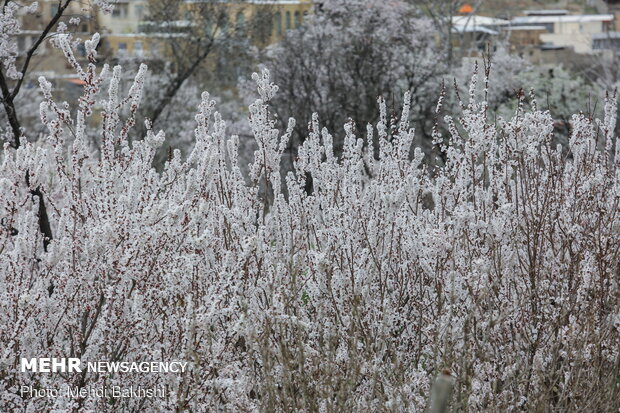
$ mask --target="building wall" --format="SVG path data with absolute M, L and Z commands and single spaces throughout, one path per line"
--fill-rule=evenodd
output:
M 98 19 L 100 30 L 104 33 L 124 34 L 129 33 L 136 33 L 138 29 L 139 24 L 148 12 L 148 2 L 144 0 L 120 0 L 115 6 L 112 14 L 106 14 L 101 11 L 98 14 Z
M 104 41 L 104 47 L 107 53 L 115 57 L 146 57 L 144 58 L 156 57 L 160 50 L 159 47 L 160 39 L 155 38 L 144 35 L 132 33 L 124 34 L 119 33 L 105 36 Z
M 106 52 L 110 55 L 123 55 L 152 57 L 160 53 L 164 53 L 167 46 L 164 38 L 149 35 L 142 32 L 140 26 L 148 17 L 148 2 L 141 0 L 134 0 L 118 3 L 115 8 L 121 6 L 121 10 L 112 15 L 106 15 L 100 12 L 98 16 L 99 24 L 104 34 Z M 275 0 L 259 3 L 234 3 L 224 4 L 224 7 L 229 7 L 228 27 L 237 27 L 253 20 L 259 13 L 264 12 L 267 17 L 261 24 L 265 24 L 264 31 L 266 35 L 264 39 L 252 39 L 255 44 L 264 45 L 273 43 L 281 39 L 287 29 L 293 29 L 301 25 L 308 14 L 312 12 L 313 6 L 312 0 L 303 0 L 280 2 Z M 192 12 L 192 2 L 178 2 L 181 9 L 181 16 Z
M 306 17 L 312 10 L 312 1 L 306 1 L 295 4 L 291 4 L 279 5 L 274 8 L 273 13 L 272 36 L 272 41 L 276 41 L 282 38 L 286 30 L 294 29 L 301 25 Z
M 72 31 L 83 32 L 92 32 L 96 26 L 96 22 L 97 18 L 96 14 L 87 8 L 84 11 L 84 6 L 77 2 L 71 2 L 60 21 L 65 23 Z M 22 17 L 22 28 L 25 30 L 42 31 L 47 25 L 51 19 L 57 12 L 59 0 L 39 0 L 37 12 L 32 14 L 24 14 Z M 78 26 L 70 25 L 69 21 L 73 17 L 80 18 L 80 22 Z
M 553 33 L 545 33 L 540 36 L 541 40 L 545 43 L 551 43 L 558 46 L 573 47 L 576 53 L 592 53 L 592 35 L 598 33 L 604 32 L 606 25 L 602 22 L 597 22 L 568 22 L 554 23 L 554 29 Z
M 508 31 L 508 39 L 511 50 L 516 51 L 526 47 L 532 46 L 536 46 L 541 44 L 541 35 L 546 33 L 545 29 L 533 29 L 531 30 L 512 30 Z
M 294 29 L 300 26 L 306 18 L 308 14 L 312 12 L 314 6 L 312 0 L 289 0 L 285 1 L 271 0 L 266 0 L 259 3 L 232 2 L 225 5 L 230 8 L 228 12 L 229 18 L 228 27 L 237 27 L 244 22 L 248 22 L 256 20 L 265 26 L 264 28 L 268 35 L 267 43 L 272 43 L 282 38 L 286 30 Z M 269 18 L 263 18 L 260 13 Z M 191 2 L 188 7 L 191 9 Z
M 18 64 L 22 63 L 28 51 L 39 38 L 42 32 L 56 14 L 58 10 L 58 0 L 39 0 L 37 13 L 25 14 L 21 15 L 22 30 L 17 39 L 18 53 Z M 71 75 L 74 71 L 62 56 L 62 52 L 50 46 L 47 40 L 40 44 L 30 63 L 31 71 L 31 77 L 35 78 L 42 74 L 49 77 Z M 97 26 L 97 17 L 96 13 L 79 2 L 71 2 L 60 21 L 68 26 L 68 31 L 72 33 L 74 37 L 83 41 L 91 37 Z M 75 55 L 78 61 L 82 61 L 86 50 L 81 46 L 77 50 Z M 73 18 L 77 18 L 80 22 L 76 25 L 69 21 Z M 57 27 L 53 27 L 52 33 L 56 31 Z

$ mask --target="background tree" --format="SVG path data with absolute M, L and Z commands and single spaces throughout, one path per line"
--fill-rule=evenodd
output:
M 578 73 L 592 84 L 604 91 L 611 93 L 620 89 L 620 50 L 615 50 L 610 53 L 603 53 L 596 55 L 590 57 L 590 64 L 584 67 L 577 68 Z M 616 124 L 616 133 L 620 135 L 620 124 Z
M 446 84 L 455 82 L 459 96 L 467 96 L 469 92 L 469 83 L 476 66 L 482 71 L 486 61 L 492 62 L 488 88 L 484 91 L 478 90 L 476 95 L 477 99 L 486 99 L 489 113 L 496 121 L 512 117 L 520 104 L 532 104 L 535 99 L 539 109 L 548 110 L 554 122 L 555 129 L 554 142 L 563 144 L 566 150 L 572 127 L 572 115 L 581 111 L 590 116 L 602 116 L 604 104 L 601 102 L 606 90 L 613 93 L 613 84 L 604 87 L 602 79 L 598 82 L 561 66 L 550 67 L 533 65 L 520 56 L 509 54 L 505 46 L 499 43 L 495 51 L 485 53 L 483 57 L 462 59 L 460 66 L 455 68 L 446 77 Z M 459 103 L 456 93 L 447 93 L 444 107 L 450 107 L 449 111 L 457 110 Z
M 175 0 L 149 0 L 148 11 L 143 27 L 146 33 L 152 32 L 157 34 L 162 49 L 159 63 L 151 67 L 161 83 L 159 87 L 149 88 L 143 115 L 151 121 L 153 127 L 157 127 L 162 117 L 168 117 L 172 112 L 180 110 L 178 106 L 167 112 L 167 110 L 177 94 L 187 82 L 192 81 L 196 90 L 207 89 L 216 93 L 235 86 L 239 76 L 250 74 L 252 45 L 262 45 L 271 33 L 269 29 L 271 22 L 270 6 L 259 7 L 258 12 L 248 13 L 245 0 L 235 0 L 224 2 L 179 2 Z M 199 102 L 199 92 L 194 100 Z
M 446 63 L 448 67 L 458 66 L 460 62 L 460 57 L 454 47 L 454 38 L 460 34 L 454 32 L 453 18 L 459 15 L 462 7 L 466 5 L 470 6 L 469 11 L 463 15 L 469 14 L 473 15 L 478 13 L 481 7 L 484 3 L 484 0 L 476 0 L 472 1 L 468 4 L 458 0 L 406 0 L 411 4 L 417 7 L 433 22 L 433 26 L 438 34 L 439 46 L 444 52 L 446 57 Z
M 299 29 L 289 31 L 281 42 L 268 48 L 263 59 L 279 88 L 279 92 L 272 101 L 272 106 L 283 123 L 290 117 L 297 118 L 297 126 L 290 142 L 290 153 L 294 155 L 305 134 L 313 113 L 318 113 L 320 123 L 331 130 L 338 131 L 335 136 L 335 149 L 337 154 L 341 153 L 343 142 L 342 126 L 350 118 L 359 130 L 364 130 L 367 123 L 376 121 L 378 114 L 378 97 L 382 96 L 389 102 L 391 110 L 399 112 L 399 102 L 406 91 L 411 92 L 412 108 L 411 115 L 421 130 L 436 99 L 434 94 L 445 67 L 445 56 L 437 49 L 431 21 L 422 17 L 417 9 L 401 1 L 391 1 L 388 5 L 369 0 L 335 0 L 324 3 Z
M 5 120 L 10 131 L 10 144 L 15 148 L 20 147 L 23 134 L 22 123 L 20 119 L 20 112 L 15 104 L 24 84 L 27 80 L 32 60 L 42 44 L 58 29 L 57 25 L 61 20 L 69 7 L 76 2 L 72 0 L 60 0 L 55 13 L 46 21 L 32 44 L 21 57 L 19 56 L 18 39 L 21 32 L 22 16 L 36 13 L 39 5 L 35 2 L 31 2 L 25 5 L 10 1 L 4 1 L 0 15 L 0 58 L 2 62 L 0 69 L 0 91 L 2 95 L 2 103 L 6 117 Z M 105 6 L 108 2 L 102 2 Z

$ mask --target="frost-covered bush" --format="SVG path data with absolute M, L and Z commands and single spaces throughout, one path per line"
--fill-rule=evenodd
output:
M 0 167 L 0 404 L 5 411 L 313 411 L 328 412 L 423 411 L 432 379 L 443 369 L 456 379 L 452 406 L 461 411 L 615 411 L 619 408 L 620 276 L 620 147 L 614 134 L 615 98 L 607 98 L 604 121 L 574 115 L 569 157 L 550 143 L 554 123 L 547 111 L 517 109 L 511 118 L 494 123 L 487 118 L 487 104 L 472 97 L 458 116 L 445 118 L 451 135 L 434 137 L 447 158 L 443 168 L 424 167 L 420 149 L 409 157 L 414 135 L 407 122 L 407 95 L 401 122 L 389 120 L 385 101 L 379 100 L 380 120 L 358 136 L 348 123 L 341 158 L 334 155 L 332 136 L 314 115 L 292 171 L 286 175 L 286 198 L 280 186 L 280 161 L 294 124 L 284 132 L 277 130 L 268 103 L 278 93 L 267 72 L 255 76 L 260 97 L 250 108 L 250 124 L 257 147 L 247 182 L 239 168 L 236 137 L 230 135 L 206 92 L 196 114 L 195 147 L 186 159 L 176 151 L 160 173 L 151 167 L 155 151 L 165 141 L 163 132 L 150 131 L 143 142 L 126 140 L 138 109 L 146 68 L 142 66 L 127 96 L 118 95 L 121 67 L 98 72 L 93 64 L 76 70 L 86 85 L 75 116 L 51 98 L 48 81 L 39 79 L 45 99 L 40 116 L 50 132 L 43 143 L 25 143 L 16 150 L 6 145 Z M 19 372 L 20 357 L 79 357 L 85 361 L 189 361 L 191 368 L 186 374 L 40 374 Z M 86 388 L 115 385 L 167 385 L 167 398 L 31 398 L 19 396 L 21 386 Z M 25 184 L 25 174 L 31 188 L 39 188 L 46 201 L 53 237 L 45 251 L 37 220 L 38 204 Z M 83 137 L 86 122 L 98 101 L 103 107 L 99 148 L 95 151 Z M 259 185 L 272 186 L 275 200 L 270 204 L 259 196 Z M 107 97 L 101 97 L 100 84 L 111 76 Z M 310 176 L 314 182 L 311 194 L 304 189 Z M 63 140 L 74 140 L 67 153 Z M 380 158 L 373 156 L 375 140 Z
M 522 78 L 524 73 L 535 72 L 535 68 L 530 65 L 526 59 L 514 54 L 510 54 L 505 44 L 498 44 L 496 50 L 487 50 L 482 58 L 478 57 L 463 58 L 460 65 L 454 68 L 453 72 L 446 76 L 446 84 L 452 84 L 456 82 L 460 93 L 467 94 L 470 80 L 477 65 L 492 64 L 492 76 L 489 76 L 489 82 L 487 94 L 487 101 L 490 111 L 500 111 L 500 115 L 504 115 L 514 113 L 514 107 L 509 108 L 511 112 L 507 113 L 504 106 L 514 103 L 517 91 L 525 87 L 534 87 L 530 82 L 524 82 Z M 476 99 L 484 99 L 485 91 L 480 88 L 476 95 Z M 530 80 L 535 77 L 530 75 Z
M 602 114 L 602 91 L 615 89 L 613 85 L 602 86 L 594 82 L 589 81 L 579 74 L 571 72 L 561 66 L 555 67 L 536 66 L 530 64 L 524 59 L 518 56 L 509 54 L 505 48 L 500 46 L 491 56 L 486 57 L 492 61 L 492 73 L 489 80 L 488 97 L 489 110 L 493 112 L 493 116 L 499 116 L 508 117 L 515 112 L 519 100 L 514 98 L 520 93 L 534 91 L 540 109 L 548 110 L 554 121 L 556 129 L 556 140 L 566 146 L 571 130 L 571 115 L 582 112 L 592 116 Z M 455 70 L 455 78 L 449 77 L 449 82 L 456 78 L 461 93 L 467 93 L 468 82 L 471 77 L 474 65 L 471 59 L 464 59 L 460 67 Z M 529 96 L 525 95 L 525 102 L 529 104 Z M 483 91 L 479 90 L 478 97 L 482 96 Z

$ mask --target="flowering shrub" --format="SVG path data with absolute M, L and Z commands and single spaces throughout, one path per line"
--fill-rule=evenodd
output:
M 7 411 L 422 411 L 427 403 L 431 382 L 441 369 L 456 378 L 452 406 L 460 411 L 614 411 L 620 407 L 619 386 L 620 300 L 620 148 L 614 135 L 615 97 L 607 98 L 604 121 L 574 115 L 569 152 L 550 146 L 553 122 L 548 112 L 518 108 L 513 117 L 495 124 L 486 118 L 487 104 L 475 99 L 476 80 L 458 118 L 446 117 L 450 136 L 434 136 L 447 162 L 440 168 L 425 167 L 420 149 L 409 156 L 415 135 L 407 123 L 407 95 L 401 122 L 388 119 L 385 101 L 380 100 L 380 121 L 361 138 L 348 123 L 341 158 L 334 157 L 332 136 L 314 115 L 292 171 L 285 176 L 286 193 L 281 188 L 280 161 L 295 122 L 283 134 L 275 128 L 268 104 L 277 92 L 267 72 L 254 76 L 260 97 L 250 108 L 250 123 L 257 147 L 247 178 L 240 174 L 237 137 L 227 135 L 225 125 L 206 92 L 196 114 L 195 147 L 185 160 L 176 151 L 160 173 L 151 168 L 156 149 L 164 142 L 164 133 L 150 130 L 144 141 L 127 142 L 138 108 L 147 67 L 141 67 L 127 96 L 119 95 L 120 68 L 95 70 L 95 39 L 86 46 L 92 64 L 79 68 L 69 47 L 63 49 L 86 85 L 75 112 L 53 100 L 47 80 L 39 79 L 44 97 L 40 115 L 49 132 L 44 142 L 23 144 L 16 150 L 5 145 L 0 171 L 0 406 Z M 117 361 L 185 360 L 191 368 L 182 374 L 21 373 L 20 357 L 53 357 Z M 166 385 L 165 398 L 30 397 L 19 394 L 21 388 L 128 386 Z M 89 147 L 83 133 L 96 103 L 103 107 L 99 148 Z M 38 204 L 33 187 L 45 197 L 53 236 L 45 250 L 38 223 Z M 260 187 L 273 190 L 273 202 L 267 202 Z M 100 97 L 104 79 L 109 78 L 107 98 Z M 306 190 L 306 180 L 312 178 L 312 191 Z

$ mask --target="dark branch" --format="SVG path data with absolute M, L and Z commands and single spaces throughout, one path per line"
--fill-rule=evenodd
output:
M 52 18 L 42 32 L 37 40 L 28 51 L 24 63 L 20 72 L 22 76 L 18 81 L 11 95 L 13 99 L 17 96 L 24 80 L 26 76 L 25 76 L 32 57 L 38 48 L 43 42 L 46 38 L 49 33 L 56 25 L 60 19 L 63 15 L 65 10 L 73 0 L 66 0 L 65 3 L 60 6 L 56 14 Z
M 48 23 L 39 36 L 37 40 L 28 51 L 24 62 L 20 71 L 21 75 L 12 91 L 10 91 L 7 80 L 1 68 L 0 69 L 0 90 L 2 93 L 2 103 L 14 136 L 11 146 L 16 149 L 20 147 L 22 134 L 21 127 L 15 106 L 14 101 L 18 95 L 27 73 L 32 57 L 51 31 L 56 25 L 69 5 L 74 0 L 66 0 L 65 2 L 59 1 L 59 7 L 56 13 Z M 26 171 L 25 182 L 30 191 L 31 196 L 37 197 L 38 203 L 38 217 L 39 229 L 43 236 L 43 243 L 44 251 L 47 251 L 49 244 L 53 238 L 49 219 L 42 191 L 40 187 L 30 189 L 29 171 Z M 4 4 L 5 8 L 9 1 L 5 0 Z
M 207 57 L 210 53 L 211 49 L 211 45 L 206 47 L 204 52 L 197 56 L 197 57 L 187 69 L 178 74 L 167 88 L 163 98 L 159 102 L 152 112 L 150 118 L 151 124 L 154 125 L 157 120 L 172 100 L 185 81 L 196 71 L 199 66 Z
M 11 146 L 16 149 L 20 146 L 21 128 L 14 105 L 13 98 L 9 90 L 4 74 L 0 68 L 0 90 L 2 93 L 2 103 L 4 108 L 10 125 L 14 136 L 13 142 L 11 142 Z

